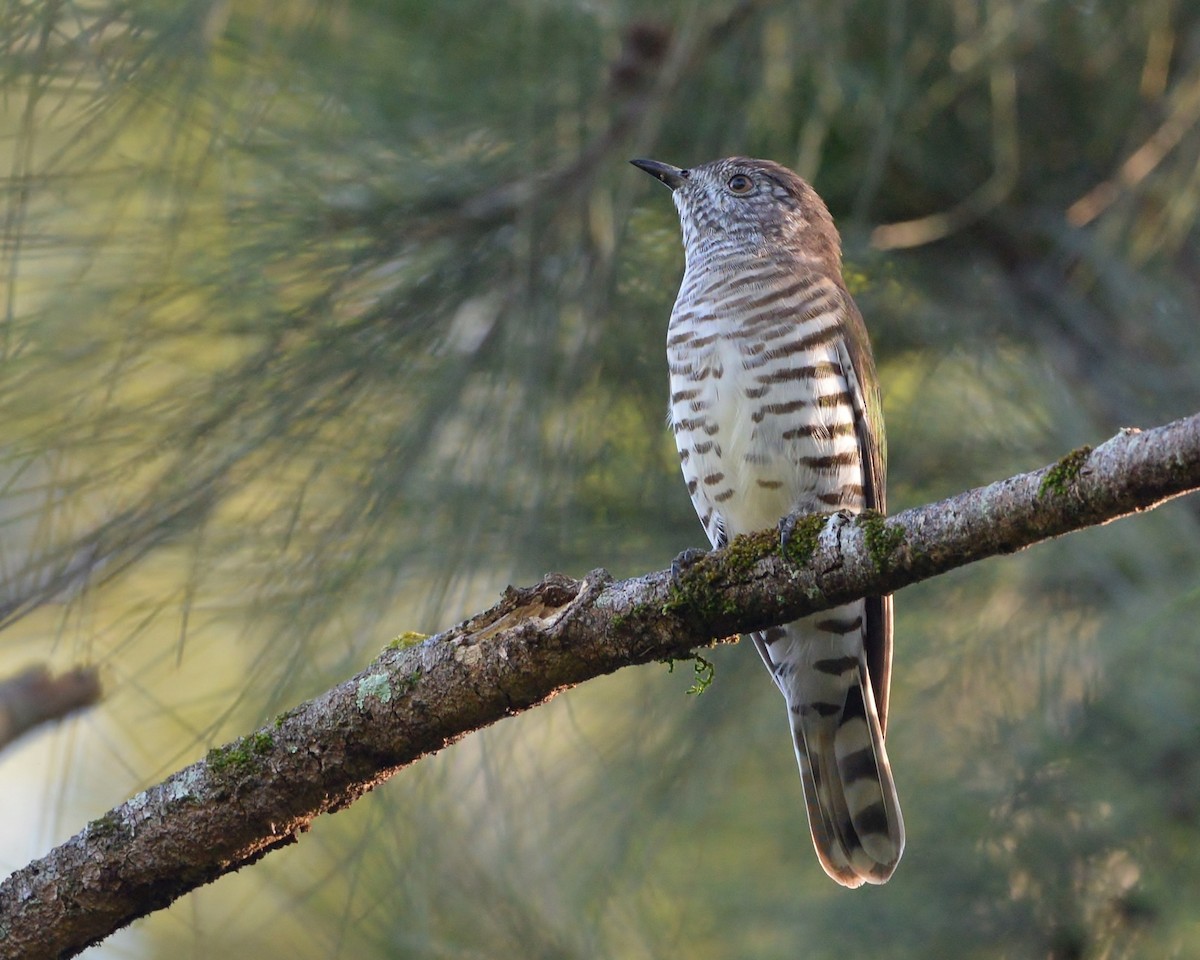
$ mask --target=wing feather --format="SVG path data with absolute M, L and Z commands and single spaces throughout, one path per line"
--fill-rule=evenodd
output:
M 850 294 L 842 286 L 840 290 L 843 303 L 844 332 L 839 350 L 855 408 L 859 448 L 863 463 L 864 489 L 866 508 L 886 514 L 886 447 L 882 417 L 882 404 L 875 367 L 863 318 Z M 868 598 L 866 602 L 866 627 L 864 644 L 869 675 L 882 731 L 886 734 L 892 652 L 893 612 L 891 595 Z

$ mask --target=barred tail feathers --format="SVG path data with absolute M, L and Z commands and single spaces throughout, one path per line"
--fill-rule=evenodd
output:
M 904 827 L 871 686 L 871 681 L 859 633 L 837 634 L 816 627 L 857 619 L 856 604 L 754 636 L 755 642 L 787 701 L 812 838 L 821 864 L 831 878 L 848 887 L 887 882 L 898 862 L 904 847 Z

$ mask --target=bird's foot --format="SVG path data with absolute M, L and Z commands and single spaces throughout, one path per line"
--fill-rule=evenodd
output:
M 671 575 L 674 586 L 680 589 L 682 577 L 688 569 L 693 566 L 701 559 L 707 555 L 707 551 L 692 546 L 680 552 L 671 562 Z
M 779 522 L 778 526 L 781 555 L 795 562 L 805 562 L 816 549 L 818 536 L 832 516 L 852 516 L 844 511 L 838 511 L 833 514 L 799 512 L 786 515 Z
M 802 515 L 800 514 L 787 514 L 780 519 L 778 523 L 778 527 L 780 546 L 780 552 L 786 555 L 788 547 L 794 534 L 797 523 Z

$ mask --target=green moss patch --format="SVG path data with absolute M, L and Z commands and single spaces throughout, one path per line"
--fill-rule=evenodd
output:
M 785 541 L 781 536 L 778 545 L 781 556 L 789 563 L 795 565 L 802 565 L 807 563 L 815 553 L 819 542 L 819 535 L 829 519 L 828 514 L 809 514 L 798 518 Z
M 890 568 L 893 557 L 903 544 L 905 539 L 905 533 L 902 527 L 888 525 L 885 517 L 876 511 L 865 511 L 855 516 L 855 522 L 863 531 L 865 546 L 874 566 L 881 572 L 885 572 Z
M 1061 496 L 1074 484 L 1093 449 L 1091 446 L 1084 446 L 1072 451 L 1063 457 L 1047 471 L 1041 482 L 1038 492 L 1039 497 L 1053 496 Z
M 274 739 L 269 733 L 259 732 L 242 738 L 227 746 L 211 749 L 205 759 L 210 771 L 216 774 L 245 769 L 253 765 L 256 760 L 271 752 L 274 747 Z
M 429 635 L 412 631 L 406 631 L 396 637 L 388 643 L 385 649 L 391 650 L 406 649 L 418 645 L 429 638 Z

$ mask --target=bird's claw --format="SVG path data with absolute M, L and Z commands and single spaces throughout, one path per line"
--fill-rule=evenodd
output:
M 795 529 L 797 523 L 803 514 L 790 513 L 781 518 L 778 524 L 780 547 L 780 552 L 785 555 Z
M 694 565 L 707 554 L 707 551 L 693 547 L 689 547 L 679 553 L 671 562 L 671 575 L 673 583 L 676 588 L 681 587 L 681 581 L 688 568 Z
M 780 551 L 782 555 L 787 556 L 790 545 L 797 526 L 801 521 L 816 517 L 821 518 L 823 524 L 832 521 L 839 523 L 852 522 L 854 515 L 851 511 L 839 510 L 831 513 L 811 513 L 799 512 L 788 514 L 781 518 L 778 524 Z

